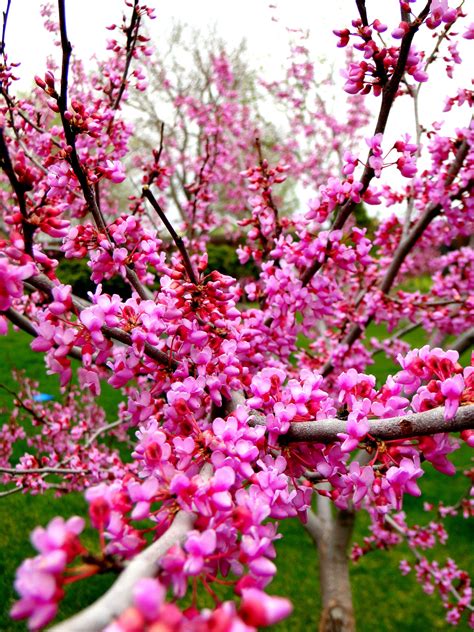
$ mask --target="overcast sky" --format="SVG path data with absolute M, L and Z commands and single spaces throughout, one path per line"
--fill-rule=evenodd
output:
M 310 33 L 309 44 L 315 59 L 324 56 L 339 69 L 344 64 L 344 52 L 336 48 L 336 39 L 331 29 L 347 27 L 353 18 L 357 17 L 354 0 L 260 0 L 148 0 L 148 5 L 154 7 L 157 16 L 150 26 L 154 42 L 166 41 L 174 19 L 204 32 L 215 25 L 218 33 L 232 45 L 238 44 L 243 37 L 247 40 L 249 55 L 263 71 L 267 79 L 279 77 L 279 70 L 288 53 L 288 35 L 285 27 L 309 29 Z M 11 61 L 21 62 L 19 88 L 26 90 L 35 74 L 43 74 L 45 57 L 52 52 L 59 56 L 60 50 L 53 48 L 51 35 L 44 30 L 39 9 L 41 0 L 12 0 L 6 39 L 7 52 Z M 124 4 L 122 0 L 66 0 L 69 36 L 76 55 L 84 60 L 104 53 L 106 40 L 112 34 L 104 28 L 120 18 Z M 447 80 L 442 66 L 432 70 L 435 80 L 423 87 L 421 103 L 422 120 L 428 123 L 441 118 L 445 96 L 456 92 L 455 86 L 461 83 L 469 85 L 473 64 L 465 63 L 457 72 L 455 82 Z M 392 26 L 398 22 L 398 0 L 367 0 L 369 19 L 380 18 Z M 409 99 L 405 99 L 393 116 L 392 134 L 413 130 L 413 119 Z M 431 32 L 426 32 L 416 39 L 419 48 L 432 49 Z M 474 0 L 465 0 L 464 9 L 471 13 L 470 18 L 463 21 L 466 25 L 474 19 Z M 473 59 L 471 42 L 463 40 L 462 54 L 467 59 Z M 457 113 L 450 127 L 468 122 L 467 111 L 464 117 Z M 371 98 L 374 107 L 378 107 L 378 100 Z M 424 0 L 417 0 L 414 6 L 424 4 Z M 0 0 L 0 6 L 6 7 L 6 0 Z M 270 2 L 277 7 L 270 9 Z
M 318 41 L 319 54 L 327 52 L 333 55 L 336 39 L 331 30 L 343 25 L 354 16 L 352 0 L 331 0 L 330 9 L 326 8 L 321 14 L 314 8 L 323 4 L 322 0 L 283 0 L 274 3 L 276 9 L 271 9 L 267 0 L 180 0 L 148 0 L 148 5 L 154 7 L 157 17 L 151 24 L 152 33 L 158 40 L 168 33 L 173 20 L 186 23 L 205 32 L 215 24 L 218 31 L 230 44 L 237 44 L 243 37 L 247 40 L 250 52 L 257 62 L 269 71 L 283 61 L 286 55 L 286 34 L 285 27 L 310 29 L 314 40 Z M 7 36 L 8 50 L 11 58 L 23 62 L 22 74 L 25 78 L 37 71 L 38 64 L 52 48 L 50 35 L 44 31 L 40 14 L 41 0 L 12 0 Z M 78 56 L 87 59 L 95 53 L 100 54 L 104 49 L 106 36 L 111 36 L 104 28 L 120 18 L 124 4 L 122 0 L 66 0 L 69 37 Z M 1 4 L 6 5 L 6 0 L 0 0 Z

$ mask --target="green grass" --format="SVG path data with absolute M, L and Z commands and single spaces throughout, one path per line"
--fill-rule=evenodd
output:
M 404 546 L 388 552 L 372 552 L 350 567 L 358 628 L 359 632 L 390 631 L 449 630 L 439 598 L 425 596 L 412 575 L 402 577 L 397 567 L 401 559 L 411 557 Z M 45 525 L 54 515 L 84 515 L 85 505 L 81 495 L 74 493 L 60 499 L 49 493 L 42 496 L 13 495 L 0 500 L 0 585 L 3 607 L 0 613 L 0 631 L 13 632 L 26 629 L 25 624 L 12 622 L 7 615 L 15 597 L 12 584 L 16 568 L 24 558 L 33 555 L 33 550 L 28 540 L 30 531 L 37 525 Z M 309 538 L 297 520 L 289 520 L 281 524 L 282 539 L 277 543 L 278 573 L 270 588 L 271 593 L 289 596 L 294 604 L 294 613 L 289 619 L 274 628 L 277 632 L 300 632 L 317 629 L 320 607 L 317 555 Z M 29 351 L 29 337 L 21 333 L 0 339 L 0 348 L 3 362 L 0 372 L 0 382 L 13 389 L 15 384 L 11 374 L 11 368 L 25 369 L 28 375 L 38 380 L 42 391 L 58 396 L 59 392 L 57 377 L 45 375 L 42 355 Z M 466 570 L 473 572 L 472 553 L 472 532 L 468 521 L 451 519 L 446 522 L 450 529 L 450 539 L 446 547 L 438 547 L 434 553 L 441 562 L 451 556 Z M 424 493 L 423 500 L 436 501 L 441 498 L 447 503 L 456 501 L 466 490 L 467 479 L 460 475 L 449 479 L 428 467 L 420 484 Z M 94 600 L 107 588 L 113 578 L 105 575 L 72 585 L 61 607 L 60 617 L 67 617 Z M 405 504 L 410 523 L 426 524 L 430 516 L 423 511 L 419 500 L 408 497 Z M 376 365 L 368 369 L 381 381 L 394 370 L 392 363 L 379 353 Z M 112 419 L 119 399 L 118 393 L 106 387 L 101 398 L 109 418 Z M 353 541 L 361 541 L 367 532 L 368 518 L 361 512 L 357 518 Z M 468 449 L 464 448 L 455 454 L 455 465 L 467 467 L 470 455 Z M 407 337 L 416 347 L 426 343 L 422 333 L 414 332 Z M 11 397 L 0 391 L 0 406 L 9 406 Z M 84 539 L 95 547 L 94 532 L 87 530 Z M 370 335 L 385 335 L 382 327 L 371 326 Z
M 8 612 L 15 598 L 13 587 L 13 581 L 16 569 L 23 559 L 33 555 L 34 551 L 29 542 L 29 534 L 37 525 L 46 525 L 54 516 L 86 515 L 86 504 L 81 494 L 74 493 L 58 498 L 51 491 L 43 495 L 36 496 L 16 494 L 0 499 L 0 588 L 3 606 L 0 610 L 0 632 L 12 632 L 26 629 L 25 623 L 14 623 L 8 616 Z M 46 374 L 43 354 L 32 352 L 29 346 L 32 338 L 22 332 L 15 332 L 8 336 L 0 338 L 0 348 L 2 363 L 0 370 L 0 383 L 12 391 L 17 391 L 17 384 L 12 374 L 13 369 L 25 370 L 27 376 L 39 382 L 41 391 L 58 398 L 60 394 L 58 376 Z M 68 591 L 61 607 L 61 615 L 70 616 L 102 594 L 114 578 L 107 576 L 99 576 L 87 581 L 77 583 Z M 103 383 L 100 401 L 107 414 L 108 420 L 114 420 L 118 403 L 122 394 Z M 0 409 L 10 409 L 12 404 L 12 396 L 0 388 Z M 86 530 L 84 539 L 91 547 L 96 544 L 94 530 Z M 7 412 L 0 415 L 0 426 L 4 423 Z

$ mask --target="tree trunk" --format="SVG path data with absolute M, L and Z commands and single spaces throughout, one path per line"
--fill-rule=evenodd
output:
M 330 499 L 319 495 L 317 515 L 311 512 L 306 528 L 316 544 L 319 556 L 320 582 L 322 610 L 319 626 L 319 632 L 356 632 L 349 572 L 348 548 L 353 530 L 355 515 L 353 511 L 338 511 L 333 517 Z
M 332 520 L 331 528 L 325 528 L 318 544 L 322 606 L 322 613 L 318 632 L 355 632 L 355 625 L 349 571 L 348 548 L 354 524 L 354 513 L 347 511 L 338 511 L 335 519 Z

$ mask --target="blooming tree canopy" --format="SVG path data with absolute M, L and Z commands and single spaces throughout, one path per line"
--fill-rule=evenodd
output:
M 37 631 L 53 621 L 69 584 L 103 572 L 118 573 L 114 585 L 96 602 L 52 630 L 121 632 L 205 630 L 243 632 L 274 624 L 292 613 L 289 600 L 271 595 L 279 521 L 297 516 L 315 539 L 320 552 L 323 589 L 322 630 L 354 629 L 346 553 L 354 511 L 365 510 L 371 517 L 371 535 L 351 552 L 353 557 L 408 541 L 417 578 L 427 591 L 438 590 L 450 623 L 474 622 L 470 577 L 451 560 L 445 567 L 422 552 L 447 537 L 442 518 L 448 514 L 473 515 L 473 501 L 467 496 L 455 507 L 442 507 L 428 527 L 411 527 L 403 511 L 404 495 L 421 496 L 422 463 L 448 476 L 456 471 L 449 457 L 464 442 L 474 447 L 474 366 L 462 366 L 458 359 L 474 340 L 473 129 L 468 110 L 474 98 L 469 86 L 456 86 L 446 99 L 445 112 L 456 112 L 457 129 L 449 133 L 441 122 L 419 121 L 418 97 L 424 83 L 462 63 L 457 42 L 474 38 L 464 4 L 446 0 L 393 0 L 401 19 L 390 25 L 369 14 L 364 0 L 355 0 L 353 22 L 335 30 L 335 45 L 347 48 L 343 120 L 326 108 L 320 79 L 302 36 L 294 44 L 282 82 L 259 81 L 259 91 L 282 106 L 287 115 L 289 137 L 272 139 L 254 104 L 244 97 L 230 58 L 223 49 L 209 56 L 202 90 L 190 92 L 156 55 L 143 27 L 155 16 L 151 7 L 127 0 L 123 20 L 111 25 L 107 57 L 87 74 L 68 38 L 65 0 L 43 10 L 46 26 L 61 46 L 61 65 L 50 60 L 28 97 L 15 94 L 16 65 L 8 58 L 3 28 L 0 119 L 0 333 L 10 336 L 16 327 L 32 335 L 31 349 L 44 355 L 47 372 L 58 375 L 65 401 L 42 401 L 30 379 L 20 379 L 10 420 L 2 428 L 0 473 L 6 489 L 0 494 L 84 491 L 89 516 L 57 517 L 30 536 L 37 555 L 22 562 L 15 581 L 18 598 L 10 613 Z M 147 89 L 147 68 L 151 66 L 175 115 L 172 125 L 156 127 L 156 148 L 131 152 L 131 141 L 141 133 L 123 113 L 126 102 Z M 207 250 L 215 238 L 233 245 L 243 266 L 251 261 L 246 278 L 237 280 L 209 266 Z M 395 101 L 413 101 L 416 135 L 403 134 L 392 144 L 385 140 Z M 60 261 L 86 260 L 94 290 L 85 298 L 61 281 Z M 115 420 L 109 423 L 97 401 L 105 381 L 124 395 Z M 289 214 L 281 191 L 285 182 L 315 191 L 309 203 Z M 396 372 L 379 385 L 369 369 L 380 352 L 398 364 Z M 357 221 L 357 210 L 374 205 L 384 209 L 369 230 Z M 403 336 L 419 327 L 431 336 L 431 344 L 411 349 Z M 88 549 L 80 537 L 87 520 L 97 533 L 98 553 Z M 411 290 L 407 280 L 423 273 L 432 276 L 429 291 Z M 105 282 L 120 278 L 128 285 L 122 294 L 105 291 Z M 381 340 L 370 336 L 370 323 L 383 324 L 390 334 Z M 417 48 L 417 36 L 432 34 L 431 50 Z M 215 608 L 200 607 L 200 590 L 211 594 Z M 28 446 L 18 461 L 12 451 L 22 441 Z M 189 594 L 192 606 L 182 608 L 179 600 Z M 224 584 L 233 598 L 218 597 Z

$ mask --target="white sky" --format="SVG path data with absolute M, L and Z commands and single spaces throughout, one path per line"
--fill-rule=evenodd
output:
M 357 14 L 354 0 L 275 0 L 276 9 L 270 9 L 270 0 L 148 0 L 148 5 L 154 8 L 157 16 L 151 24 L 152 34 L 156 42 L 165 41 L 174 19 L 206 32 L 209 27 L 216 25 L 218 33 L 232 45 L 238 44 L 243 37 L 247 40 L 249 52 L 257 65 L 262 67 L 266 75 L 276 78 L 280 66 L 286 58 L 288 36 L 284 27 L 309 29 L 310 33 L 309 44 L 316 57 L 325 56 L 339 68 L 343 63 L 344 52 L 336 48 L 336 39 L 331 29 L 346 27 Z M 45 57 L 54 50 L 50 34 L 44 30 L 40 13 L 41 0 L 12 0 L 6 38 L 9 60 L 21 62 L 19 86 L 24 89 L 30 85 L 32 77 L 43 70 Z M 116 35 L 104 29 L 107 25 L 120 20 L 124 0 L 65 0 L 68 19 L 68 33 L 76 55 L 85 60 L 104 52 L 106 38 Z M 398 0 L 367 0 L 369 19 L 380 17 L 392 25 L 398 21 Z M 439 69 L 435 86 L 431 86 L 425 105 L 430 113 L 435 113 L 434 102 L 451 90 L 452 83 L 444 80 L 444 72 Z M 466 25 L 474 19 L 474 0 L 465 0 L 464 10 L 471 13 L 471 18 L 463 21 Z M 465 77 L 473 74 L 466 63 L 462 69 Z M 1 9 L 6 8 L 6 0 L 0 0 Z M 470 42 L 463 40 L 465 50 Z M 425 4 L 419 0 L 413 6 Z M 430 43 L 429 36 L 422 40 Z M 465 52 L 466 62 L 470 55 Z M 276 15 L 278 22 L 271 20 Z M 417 36 L 417 42 L 423 41 Z

